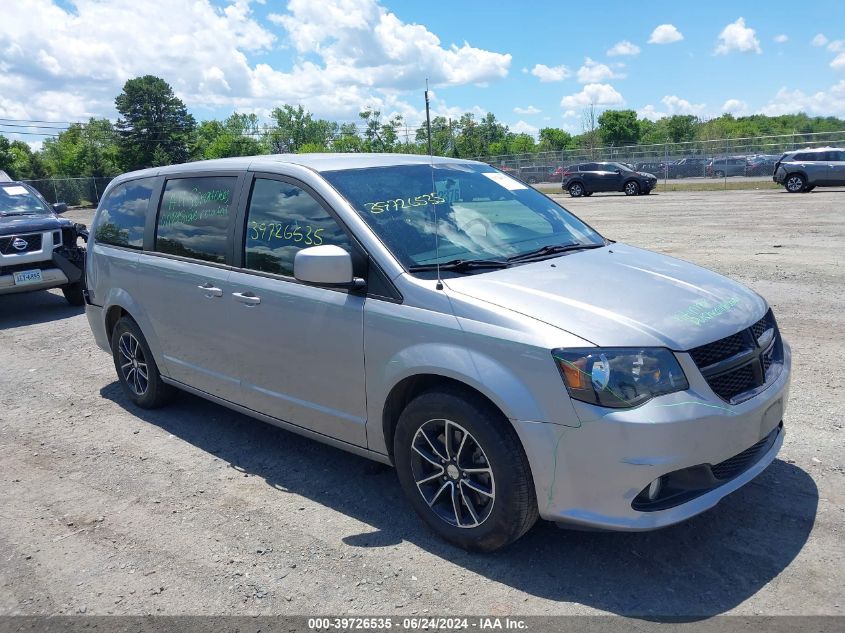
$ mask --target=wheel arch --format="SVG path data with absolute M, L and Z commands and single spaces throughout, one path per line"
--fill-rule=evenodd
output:
M 126 290 L 114 288 L 110 290 L 104 302 L 103 310 L 104 328 L 110 344 L 115 326 L 122 317 L 129 317 L 138 325 L 152 353 L 157 366 L 163 375 L 167 375 L 166 367 L 161 346 L 152 324 L 147 317 L 145 311 Z
M 504 410 L 486 394 L 475 387 L 459 379 L 441 374 L 431 373 L 422 373 L 405 377 L 393 386 L 384 403 L 382 415 L 382 430 L 389 458 L 392 464 L 394 459 L 393 450 L 393 440 L 397 423 L 402 412 L 405 408 L 414 398 L 423 393 L 438 388 L 448 388 L 457 390 L 482 399 L 501 414 L 504 418 L 509 419 Z

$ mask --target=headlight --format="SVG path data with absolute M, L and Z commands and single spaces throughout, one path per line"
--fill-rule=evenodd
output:
M 689 385 L 684 374 L 673 353 L 665 348 L 583 348 L 579 349 L 559 349 L 552 352 L 571 397 L 587 403 L 614 408 L 628 408 L 637 406 L 657 396 L 687 389 Z

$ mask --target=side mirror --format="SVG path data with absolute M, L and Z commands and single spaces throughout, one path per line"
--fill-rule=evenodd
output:
M 58 214 L 65 213 L 68 209 L 68 205 L 63 202 L 60 202 L 52 204 L 53 211 Z
M 364 280 L 353 276 L 352 258 L 350 254 L 336 245 L 322 245 L 305 248 L 296 253 L 294 261 L 294 276 L 297 280 L 307 283 L 330 287 L 353 288 L 359 288 L 365 285 Z
M 622 173 L 621 169 L 617 169 L 619 168 L 615 169 L 614 171 L 616 174 L 620 174 Z

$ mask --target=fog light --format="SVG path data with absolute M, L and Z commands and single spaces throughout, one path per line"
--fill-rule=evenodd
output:
M 662 487 L 662 478 L 657 478 L 649 484 L 647 491 L 647 496 L 649 501 L 654 501 L 658 496 Z

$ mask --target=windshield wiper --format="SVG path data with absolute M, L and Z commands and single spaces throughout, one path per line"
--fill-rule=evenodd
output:
M 474 260 L 457 259 L 439 264 L 423 264 L 410 266 L 408 270 L 411 272 L 416 272 L 433 271 L 438 269 L 448 271 L 463 272 L 467 272 L 474 269 L 493 268 L 506 268 L 510 265 L 507 261 L 480 259 Z
M 553 245 L 548 245 L 532 251 L 509 257 L 506 261 L 513 262 L 530 261 L 536 259 L 540 259 L 547 256 L 560 254 L 566 252 L 591 249 L 604 247 L 606 244 L 591 244 L 569 243 L 571 244 Z

